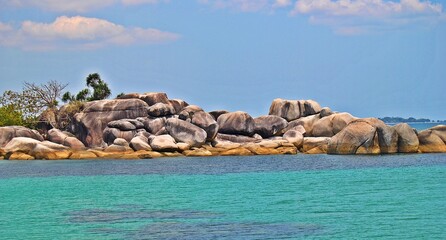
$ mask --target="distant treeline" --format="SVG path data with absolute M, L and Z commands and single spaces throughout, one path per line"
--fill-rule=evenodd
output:
M 432 120 L 424 118 L 420 118 L 418 119 L 411 117 L 407 118 L 397 117 L 385 117 L 383 118 L 378 118 L 381 120 L 386 123 L 412 123 L 416 122 L 420 123 L 433 122 L 446 122 L 446 120 Z

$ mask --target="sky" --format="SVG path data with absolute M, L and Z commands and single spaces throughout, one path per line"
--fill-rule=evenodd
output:
M 253 116 L 266 115 L 273 99 L 312 99 L 335 111 L 348 112 L 357 117 L 375 117 L 394 116 L 439 119 L 446 119 L 446 25 L 445 0 L 267 0 L 10 0 L 0 0 L 0 93 L 7 90 L 21 91 L 24 81 L 42 83 L 54 80 L 69 84 L 67 90 L 76 93 L 85 87 L 85 78 L 90 73 L 98 72 L 110 86 L 113 96 L 123 92 L 166 92 L 171 99 L 177 98 L 202 107 L 208 111 L 221 109 L 246 111 Z

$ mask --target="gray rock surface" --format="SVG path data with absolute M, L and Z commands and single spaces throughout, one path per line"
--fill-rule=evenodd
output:
M 134 119 L 147 116 L 147 110 L 148 106 L 144 101 L 137 99 L 120 99 L 116 100 L 102 100 L 85 103 L 85 107 L 83 111 L 74 115 L 73 125 L 70 132 L 74 133 L 78 139 L 82 141 L 87 147 L 99 147 L 104 146 L 103 135 L 104 130 L 109 122 L 121 119 Z
M 270 107 L 269 115 L 275 115 L 283 118 L 288 121 L 292 121 L 300 118 L 319 113 L 321 109 L 320 105 L 316 102 L 312 100 L 286 100 L 278 98 L 279 99 L 274 99 Z
M 266 116 L 262 116 L 255 118 L 254 119 L 255 128 L 255 132 L 264 138 L 281 135 L 283 134 L 283 130 L 287 127 L 288 123 L 286 120 L 278 116 L 270 115 Z
M 255 125 L 254 120 L 248 113 L 240 111 L 236 112 L 232 112 L 220 115 L 217 121 L 219 128 L 219 133 L 238 135 L 254 136 Z
M 179 119 L 172 118 L 167 120 L 166 125 L 166 129 L 170 136 L 171 136 L 178 142 L 183 142 L 188 144 L 193 147 L 198 147 L 203 145 L 206 141 L 207 135 L 205 131 L 199 127 L 193 124 L 183 120 Z

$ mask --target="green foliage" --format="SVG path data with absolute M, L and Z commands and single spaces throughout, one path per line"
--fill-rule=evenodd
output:
M 93 93 L 88 99 L 88 101 L 100 100 L 108 98 L 111 94 L 111 90 L 109 89 L 108 84 L 103 81 L 98 73 L 92 73 L 94 74 L 89 74 L 86 79 L 87 86 L 93 88 Z
M 103 81 L 98 73 L 92 73 L 94 74 L 89 74 L 86 79 L 86 84 L 88 88 L 82 90 L 75 96 L 68 92 L 65 93 L 62 98 L 62 101 L 66 102 L 81 101 L 89 101 L 100 100 L 108 98 L 111 94 L 111 90 L 109 88 L 107 83 Z
M 0 99 L 0 106 L 4 110 L 10 110 L 12 113 L 11 117 L 17 124 L 15 125 L 23 125 L 31 128 L 35 127 L 40 116 L 46 109 L 57 109 L 58 102 L 57 100 L 63 90 L 68 84 L 62 84 L 56 81 L 50 81 L 44 84 L 38 85 L 33 83 L 25 82 L 24 87 L 22 92 L 17 92 L 9 90 L 4 92 Z M 17 121 L 20 117 L 21 121 Z
M 20 112 L 15 109 L 13 105 L 8 105 L 0 107 L 0 127 L 17 125 L 19 126 L 24 125 L 24 121 L 23 116 Z
M 116 98 L 119 98 L 125 95 L 126 94 L 122 92 L 118 94 Z

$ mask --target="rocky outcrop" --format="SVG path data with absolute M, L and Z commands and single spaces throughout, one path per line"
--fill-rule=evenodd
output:
M 179 113 L 179 119 L 187 121 L 190 121 L 194 113 L 203 111 L 204 110 L 200 107 L 195 105 L 190 105 L 186 107 Z
M 119 119 L 121 120 L 117 120 L 109 122 L 107 125 L 110 128 L 116 128 L 122 131 L 130 131 L 144 128 L 144 124 L 142 122 L 138 121 L 135 119 Z
M 175 114 L 175 110 L 173 106 L 169 104 L 161 103 L 156 103 L 148 108 L 148 114 L 153 117 L 158 117 L 167 116 Z
M 18 137 L 23 137 L 32 138 L 41 141 L 45 140 L 44 139 L 37 131 L 29 129 L 25 127 L 21 126 L 9 126 L 5 127 L 0 127 L 0 147 L 3 147 L 10 142 L 13 138 Z
M 330 141 L 330 137 L 305 137 L 304 140 L 303 144 L 302 151 L 307 154 L 323 154 L 327 153 L 328 145 Z
M 210 114 L 203 111 L 198 111 L 192 114 L 191 115 L 191 123 L 201 128 L 206 132 L 207 136 L 206 140 L 208 141 L 212 141 L 216 136 L 218 132 L 219 127 L 217 123 L 214 119 Z
M 52 129 L 48 131 L 48 140 L 55 143 L 61 144 L 70 148 L 70 149 L 77 150 L 84 149 L 85 147 L 86 146 L 73 135 L 71 133 L 60 131 L 62 130 L 56 129 Z
M 149 142 L 152 149 L 155 151 L 163 152 L 176 151 L 179 149 L 177 145 L 176 144 L 175 140 L 172 136 L 168 135 L 161 135 L 157 136 L 152 136 L 149 138 Z
M 254 120 L 248 113 L 240 111 L 236 112 L 232 112 L 220 115 L 217 120 L 219 127 L 219 133 L 238 135 L 254 136 L 255 125 Z
M 104 152 L 133 152 L 133 151 L 130 147 L 128 142 L 124 139 L 120 138 L 116 138 L 111 145 L 104 149 Z
M 227 113 L 229 113 L 228 111 L 224 110 L 215 110 L 217 111 L 212 111 L 208 113 L 212 116 L 213 116 L 213 117 L 216 121 L 220 115 Z
M 395 129 L 386 125 L 380 120 L 373 118 L 366 119 L 361 119 L 355 120 L 349 124 L 341 131 L 332 138 L 327 149 L 329 154 L 369 154 L 392 153 L 396 153 L 398 150 L 398 135 Z
M 207 136 L 205 131 L 199 127 L 193 124 L 183 120 L 179 119 L 172 118 L 167 120 L 166 125 L 166 129 L 170 136 L 171 136 L 178 142 L 183 142 L 188 144 L 193 147 L 198 147 L 202 145 L 206 142 Z
M 312 134 L 315 122 L 316 123 L 319 119 L 320 121 L 320 116 L 318 115 L 313 115 L 311 116 L 303 117 L 299 119 L 289 122 L 287 127 L 284 130 L 284 132 L 297 127 L 300 126 L 304 127 L 305 131 L 305 132 L 304 136 L 309 137 L 313 136 Z
M 274 99 L 270 107 L 269 115 L 275 115 L 283 118 L 288 121 L 292 121 L 300 118 L 319 113 L 321 109 L 320 105 L 316 102 L 312 100 L 294 100 Z
M 108 127 L 104 129 L 103 134 L 103 140 L 107 145 L 111 145 L 115 140 L 115 139 L 119 138 L 124 139 L 129 142 L 132 140 L 137 133 L 137 130 L 126 131 L 122 131 L 116 128 L 110 128 Z
M 296 130 L 289 130 L 283 135 L 283 139 L 291 143 L 298 148 L 302 147 L 304 139 L 302 133 Z
M 175 112 L 176 113 L 180 113 L 185 107 L 189 106 L 189 104 L 183 100 L 177 99 L 170 99 L 169 101 L 170 105 L 174 108 Z
M 258 142 L 259 140 L 259 139 L 251 137 L 240 135 L 236 135 L 224 134 L 218 133 L 215 139 L 215 140 L 222 141 L 227 141 L 235 143 L 243 143 L 254 142 Z
M 141 94 L 137 93 L 133 93 L 125 94 L 119 97 L 119 99 L 139 99 L 145 102 L 149 106 L 151 106 L 157 103 L 171 104 L 170 103 L 166 93 L 150 92 L 148 93 Z
M 401 123 L 394 126 L 394 128 L 398 135 L 398 152 L 401 153 L 418 153 L 419 143 L 418 137 L 416 131 L 412 128 L 406 123 Z
M 74 133 L 78 139 L 82 141 L 87 147 L 99 147 L 104 146 L 103 135 L 104 130 L 109 122 L 122 119 L 135 119 L 139 117 L 147 117 L 147 103 L 139 99 L 119 99 L 117 100 L 102 100 L 85 103 L 85 107 L 83 111 L 74 115 L 74 121 L 70 132 Z
M 151 151 L 152 149 L 149 144 L 149 142 L 148 137 L 147 137 L 143 135 L 138 135 L 140 136 L 135 136 L 130 142 L 129 144 L 131 148 L 135 151 L 144 150 Z
M 312 136 L 317 137 L 331 137 L 335 135 L 343 129 L 351 122 L 357 118 L 353 117 L 351 114 L 347 113 L 335 113 L 328 116 L 323 117 L 315 122 L 313 126 L 312 127 Z
M 34 157 L 36 159 L 46 159 L 50 160 L 55 159 L 64 159 L 68 158 L 71 154 L 71 152 L 68 147 L 58 144 L 47 141 L 40 141 L 32 138 L 22 137 L 16 137 L 11 140 L 4 148 L 7 156 L 13 153 L 21 152 Z
M 162 118 L 139 118 L 137 119 L 143 123 L 144 127 L 147 131 L 148 132 L 155 135 L 160 135 L 165 134 L 168 132 L 165 130 L 166 120 L 168 120 L 164 117 L 160 117 Z
M 267 115 L 269 116 L 262 116 L 255 118 L 254 119 L 254 132 L 260 135 L 264 138 L 281 135 L 283 134 L 283 130 L 287 127 L 288 123 L 286 120 L 280 117 L 272 115 Z
M 426 130 L 422 131 L 418 134 L 419 144 L 419 150 L 423 153 L 431 153 L 446 152 L 446 126 L 444 125 L 439 125 Z

